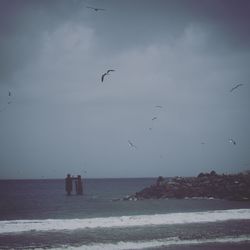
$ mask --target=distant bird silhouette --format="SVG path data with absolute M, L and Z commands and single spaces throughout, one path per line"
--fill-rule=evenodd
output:
M 106 73 L 105 71 L 104 75 L 103 73 L 101 77 L 101 82 L 103 82 L 106 75 L 107 75 L 111 72 L 114 72 L 116 70 L 110 69 L 109 70 L 108 69 Z
M 94 7 L 88 6 L 86 6 L 86 8 L 91 9 L 97 12 L 98 11 L 103 11 L 106 9 Z
M 129 139 L 128 142 L 131 147 L 132 149 L 132 147 L 137 148 Z
M 8 91 L 8 95 L 11 99 L 12 93 L 11 91 Z M 11 104 L 12 102 L 10 99 L 7 104 Z
M 236 89 L 241 86 L 243 86 L 243 84 L 239 83 L 241 84 L 238 84 L 231 89 L 230 88 L 230 92 L 234 91 Z
M 232 139 L 228 139 L 230 140 L 228 141 L 234 145 L 236 145 L 236 141 Z
M 7 109 L 7 106 L 13 102 L 10 100 L 9 100 L 5 106 L 0 109 L 0 113 L 1 112 Z M 11 97 L 12 95 L 11 91 L 8 91 L 8 97 Z
M 153 116 L 152 121 L 157 119 L 157 117 L 154 117 Z
M 107 74 L 108 73 L 103 73 L 105 74 L 102 74 L 101 78 L 101 82 L 105 81 L 104 80 L 104 78 Z
M 154 107 L 158 108 L 162 108 L 164 107 L 160 105 L 158 105 Z

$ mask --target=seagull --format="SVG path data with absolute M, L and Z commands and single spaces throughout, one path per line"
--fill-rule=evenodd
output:
M 105 74 L 102 74 L 101 78 L 101 82 L 105 81 L 104 80 L 104 78 L 107 74 L 108 73 L 103 73 Z
M 236 145 L 236 143 L 233 139 L 229 139 L 229 142 L 233 144 L 234 145 Z
M 128 142 L 131 147 L 137 148 L 129 139 Z
M 87 6 L 86 7 L 86 8 L 91 9 L 97 12 L 98 11 L 104 11 L 105 9 L 95 7 Z
M 241 86 L 243 86 L 243 84 L 239 83 L 241 84 L 238 84 L 231 89 L 230 92 L 234 91 L 236 89 Z
M 104 80 L 104 77 L 110 73 L 110 72 L 114 72 L 116 70 L 110 69 L 109 70 L 108 69 L 106 73 L 105 71 L 104 75 L 103 73 L 101 77 L 101 82 L 105 81 Z
M 0 112 L 2 112 L 8 108 L 6 107 L 12 103 L 12 102 L 10 99 L 5 106 L 0 109 Z M 11 91 L 8 91 L 8 96 L 11 97 L 12 95 Z
M 157 117 L 154 117 L 153 116 L 152 121 L 157 119 Z

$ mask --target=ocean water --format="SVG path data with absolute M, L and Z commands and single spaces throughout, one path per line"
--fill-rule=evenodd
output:
M 127 249 L 203 249 L 250 249 L 250 201 L 242 202 L 211 199 L 168 199 L 133 201 L 118 200 L 156 182 L 155 178 L 137 178 L 133 179 L 84 179 L 84 196 L 75 195 L 67 196 L 64 190 L 64 180 L 0 180 L 0 249 Z

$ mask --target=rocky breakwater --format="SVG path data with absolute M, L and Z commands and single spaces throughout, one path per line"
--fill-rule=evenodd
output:
M 150 199 L 173 198 L 199 198 L 236 200 L 243 201 L 250 201 L 250 172 L 236 174 L 232 175 L 218 174 L 214 171 L 210 173 L 201 173 L 196 177 L 180 177 L 168 178 L 166 181 L 162 176 L 158 177 L 156 183 L 130 196 L 124 198 L 124 200 L 135 200 Z

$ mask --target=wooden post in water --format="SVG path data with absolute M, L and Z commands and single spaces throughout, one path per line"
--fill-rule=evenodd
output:
M 79 195 L 83 195 L 83 188 L 82 184 L 81 175 L 78 175 L 77 178 L 77 183 L 76 194 Z
M 67 195 L 71 195 L 71 193 L 73 189 L 73 183 L 74 181 L 75 193 L 78 195 L 83 195 L 83 186 L 82 182 L 81 175 L 79 175 L 76 177 L 74 177 L 69 174 L 68 174 L 65 180 L 65 189 L 67 193 Z
M 71 195 L 72 189 L 73 187 L 72 182 L 72 178 L 70 174 L 67 174 L 67 177 L 65 179 L 65 189 L 67 193 L 67 195 Z

